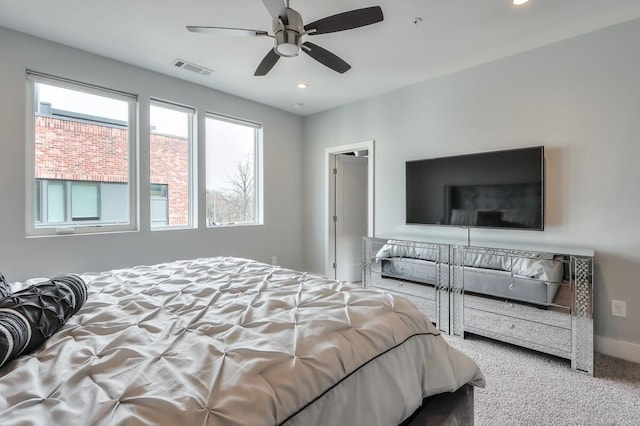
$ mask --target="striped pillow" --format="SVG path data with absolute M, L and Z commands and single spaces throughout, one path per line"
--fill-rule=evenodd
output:
M 68 274 L 32 286 L 12 294 L 4 299 L 0 300 L 0 367 L 9 361 L 22 354 L 27 353 L 39 346 L 59 329 L 71 316 L 77 312 L 87 299 L 87 290 L 85 282 L 77 275 Z
M 0 300 L 4 299 L 4 298 L 9 296 L 11 293 L 11 289 L 9 284 L 2 273 L 0 273 Z

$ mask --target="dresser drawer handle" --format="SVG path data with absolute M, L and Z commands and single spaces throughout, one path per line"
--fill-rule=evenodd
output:
M 515 287 L 516 286 L 512 283 L 510 284 L 509 285 L 509 289 L 513 290 Z

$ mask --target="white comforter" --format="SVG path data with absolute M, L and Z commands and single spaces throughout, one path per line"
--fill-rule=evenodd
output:
M 423 396 L 454 390 L 467 382 L 484 387 L 484 378 L 473 361 L 447 344 L 432 325 L 407 299 L 249 260 L 233 258 L 208 258 L 83 275 L 90 289 L 87 303 L 65 326 L 31 355 L 22 356 L 0 369 L 0 424 L 195 425 L 353 424 L 388 425 L 399 423 L 417 408 Z

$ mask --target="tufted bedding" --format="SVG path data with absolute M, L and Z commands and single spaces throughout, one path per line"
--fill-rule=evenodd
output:
M 313 425 L 317 424 L 388 425 L 399 424 L 418 408 L 424 396 L 453 391 L 467 383 L 484 387 L 484 377 L 472 360 L 448 345 L 433 326 L 407 299 L 245 259 L 231 258 L 206 258 L 81 275 L 88 285 L 88 299 L 82 308 L 54 335 L 32 353 L 18 357 L 0 369 L 0 425 L 28 424 L 165 425 Z

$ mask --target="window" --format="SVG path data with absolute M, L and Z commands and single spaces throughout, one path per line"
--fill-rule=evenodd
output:
M 262 224 L 261 187 L 261 125 L 211 114 L 206 116 L 206 202 L 207 226 L 241 225 L 246 224 Z
M 197 222 L 194 218 L 194 181 L 193 177 L 194 127 L 194 109 L 152 99 L 150 109 L 150 164 L 151 228 L 191 227 Z
M 67 216 L 66 213 L 66 185 L 62 182 L 51 182 L 51 185 L 46 185 L 46 198 L 43 204 L 47 207 L 45 215 L 40 215 L 46 217 L 46 222 L 51 223 L 64 223 Z
M 71 221 L 86 220 L 100 220 L 100 215 L 99 211 L 100 207 L 99 184 L 94 182 L 71 182 Z
M 168 185 L 160 184 L 151 184 L 151 227 L 162 226 L 168 226 L 169 224 L 168 190 Z
M 106 232 L 136 229 L 136 162 L 135 135 L 136 97 L 131 95 L 34 73 L 28 71 L 27 78 L 29 83 L 30 131 L 27 142 L 27 180 L 27 235 L 44 235 L 60 233 Z
M 128 185 L 124 183 L 109 183 L 78 181 L 63 181 L 38 179 L 36 182 L 35 217 L 40 226 L 56 226 L 73 225 L 87 223 L 96 223 L 109 222 L 114 223 L 126 221 L 126 209 L 121 206 L 128 207 Z

